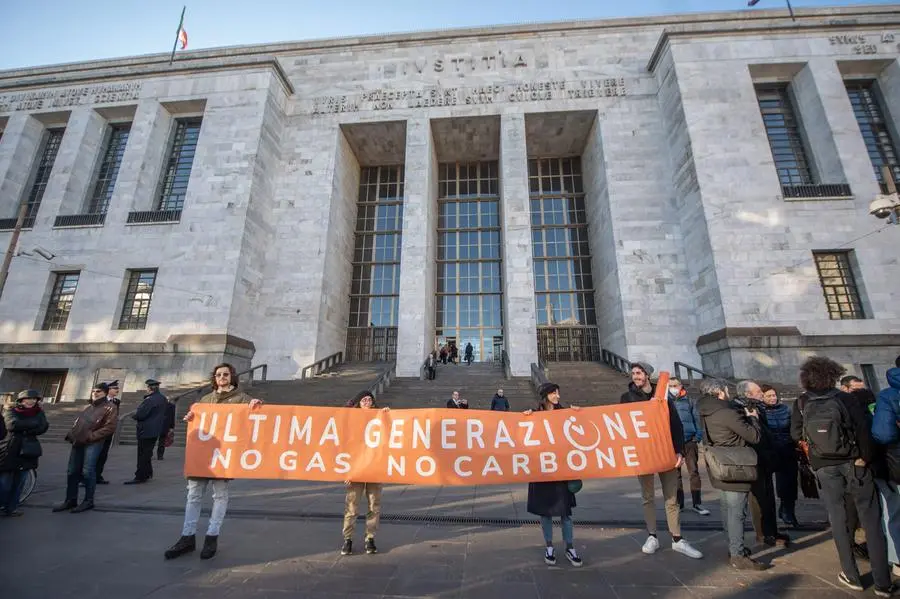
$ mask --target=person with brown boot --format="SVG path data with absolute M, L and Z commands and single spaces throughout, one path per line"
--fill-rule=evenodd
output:
M 66 497 L 62 503 L 53 508 L 53 512 L 71 511 L 73 513 L 83 512 L 94 508 L 94 495 L 96 487 L 96 465 L 103 448 L 104 440 L 115 432 L 117 424 L 117 410 L 114 404 L 107 399 L 108 389 L 107 384 L 99 383 L 93 387 L 91 402 L 76 419 L 65 439 L 72 444 L 68 463 Z M 85 494 L 82 504 L 77 502 L 79 482 L 84 480 Z
M 204 478 L 188 478 L 185 515 L 181 537 L 174 545 L 165 551 L 165 559 L 173 559 L 196 550 L 196 531 L 201 511 L 203 496 L 208 486 L 212 486 L 213 503 L 203 547 L 200 554 L 201 559 L 210 559 L 216 554 L 219 531 L 226 515 L 228 500 L 228 479 Z M 197 403 L 214 404 L 249 404 L 252 410 L 263 404 L 261 400 L 252 398 L 238 389 L 238 380 L 235 368 L 226 362 L 214 367 L 212 374 L 212 383 L 213 391 L 200 399 Z M 195 418 L 194 411 L 189 411 L 182 420 L 189 422 Z

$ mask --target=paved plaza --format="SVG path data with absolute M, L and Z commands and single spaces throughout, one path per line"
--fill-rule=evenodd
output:
M 98 487 L 97 510 L 79 515 L 50 513 L 49 507 L 62 499 L 67 446 L 46 444 L 38 488 L 26 504 L 23 518 L 0 520 L 0 532 L 7 547 L 16 547 L 16 563 L 29 564 L 31 575 L 8 577 L 3 595 L 23 599 L 69 596 L 131 598 L 314 598 L 318 599 L 396 597 L 632 598 L 655 597 L 687 598 L 790 597 L 813 594 L 819 599 L 848 595 L 837 586 L 838 565 L 820 504 L 804 501 L 797 514 L 810 527 L 792 533 L 796 543 L 788 550 L 761 550 L 757 556 L 775 566 L 762 574 L 738 572 L 728 567 L 715 492 L 706 487 L 705 498 L 713 514 L 707 518 L 684 512 L 685 536 L 707 554 L 704 560 L 694 561 L 665 549 L 650 557 L 639 552 L 644 538 L 637 481 L 629 479 L 589 481 L 577 498 L 576 543 L 586 562 L 578 571 L 563 561 L 553 568 L 542 564 L 541 535 L 538 526 L 508 520 L 533 520 L 525 511 L 525 487 L 386 487 L 383 502 L 385 515 L 378 537 L 379 555 L 339 556 L 342 485 L 275 481 L 235 481 L 232 485 L 230 514 L 221 533 L 219 554 L 211 561 L 200 561 L 199 552 L 168 562 L 161 555 L 180 533 L 184 497 L 180 450 L 170 450 L 164 462 L 154 462 L 155 480 L 143 486 L 123 486 L 133 470 L 133 447 L 115 448 L 106 471 L 113 484 Z M 660 530 L 665 530 L 660 500 Z M 360 521 L 357 545 L 361 546 L 362 525 Z

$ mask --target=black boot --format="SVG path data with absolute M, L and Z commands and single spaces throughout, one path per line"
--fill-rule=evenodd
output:
M 204 544 L 200 554 L 200 558 L 205 560 L 210 559 L 216 554 L 217 550 L 217 540 L 218 536 L 207 535 L 204 540 Z
M 52 508 L 52 512 L 58 512 L 67 511 L 71 510 L 77 506 L 77 500 L 66 500 L 65 501 Z
M 795 514 L 794 505 L 784 502 L 780 506 L 779 514 L 783 522 L 793 528 L 799 528 L 800 524 Z
M 194 534 L 188 536 L 181 536 L 179 540 L 171 547 L 165 551 L 165 559 L 173 559 L 196 550 L 196 542 Z
M 90 510 L 94 509 L 94 502 L 91 500 L 83 500 L 78 506 L 71 510 L 71 513 L 79 513 Z

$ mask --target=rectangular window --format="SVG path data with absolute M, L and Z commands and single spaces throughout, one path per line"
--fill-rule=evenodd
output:
M 35 219 L 47 185 L 49 181 L 51 173 L 65 130 L 64 128 L 47 130 L 40 158 L 35 173 L 34 180 L 27 198 L 26 226 L 32 226 Z
M 79 278 L 79 272 L 71 272 L 69 273 L 54 273 L 55 279 L 41 330 L 64 330 L 71 310 Z
M 130 132 L 130 123 L 121 125 L 113 125 L 110 129 L 107 143 L 90 198 L 87 214 L 103 214 L 107 212 Z
M 153 270 L 134 270 L 128 271 L 128 284 L 119 325 L 119 329 L 142 329 L 146 327 L 157 271 Z
M 892 172 L 895 181 L 900 181 L 900 163 L 897 158 L 896 147 L 886 120 L 885 115 L 875 88 L 875 81 L 847 81 L 845 84 L 851 104 L 877 178 L 882 187 L 882 192 L 887 193 L 887 188 L 882 171 L 882 166 L 888 166 Z
M 839 251 L 835 252 L 813 252 L 830 319 L 835 320 L 864 318 L 860 297 L 851 267 L 850 251 Z
M 814 183 L 802 137 L 799 123 L 790 98 L 787 84 L 758 85 L 756 91 L 759 104 L 778 175 L 782 186 L 810 185 Z
M 157 210 L 162 211 L 179 211 L 183 209 L 187 188 L 203 119 L 197 118 L 176 119 L 175 130 L 170 150 L 161 182 Z

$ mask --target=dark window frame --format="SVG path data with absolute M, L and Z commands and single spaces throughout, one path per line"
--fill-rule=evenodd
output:
M 830 320 L 847 320 L 866 319 L 866 315 L 853 266 L 852 250 L 817 250 L 812 253 Z
M 114 191 L 116 181 L 120 170 L 131 129 L 131 123 L 116 123 L 109 126 L 106 136 L 103 155 L 95 176 L 85 214 L 106 214 Z
M 161 212 L 182 210 L 184 206 L 192 168 L 201 133 L 203 120 L 202 116 L 179 118 L 175 119 L 171 142 L 169 143 L 166 161 L 161 176 L 157 195 L 156 210 Z
M 882 188 L 883 193 L 887 193 L 887 186 L 882 173 L 882 166 L 889 166 L 895 181 L 900 181 L 900 159 L 897 152 L 897 137 L 890 123 L 886 105 L 874 79 L 851 79 L 844 82 L 851 105 L 877 179 Z
M 820 182 L 816 180 L 811 159 L 812 155 L 807 146 L 801 121 L 791 96 L 789 83 L 768 83 L 755 85 L 757 100 L 775 166 L 781 185 L 787 187 L 815 185 Z
M 65 127 L 47 128 L 43 136 L 39 158 L 35 165 L 31 184 L 28 194 L 23 200 L 28 206 L 25 217 L 27 222 L 34 222 L 51 176 L 52 172 L 66 129 Z
M 127 271 L 128 280 L 127 280 L 124 299 L 118 325 L 118 330 L 142 330 L 146 328 L 153 295 L 157 284 L 158 269 L 152 268 L 145 269 L 131 269 Z M 142 282 L 146 285 L 146 281 L 152 274 L 152 279 L 149 285 L 149 291 L 139 289 Z M 138 297 L 139 294 L 147 297 Z
M 70 315 L 80 276 L 80 271 L 62 271 L 52 273 L 54 277 L 46 310 L 40 330 L 65 330 Z

